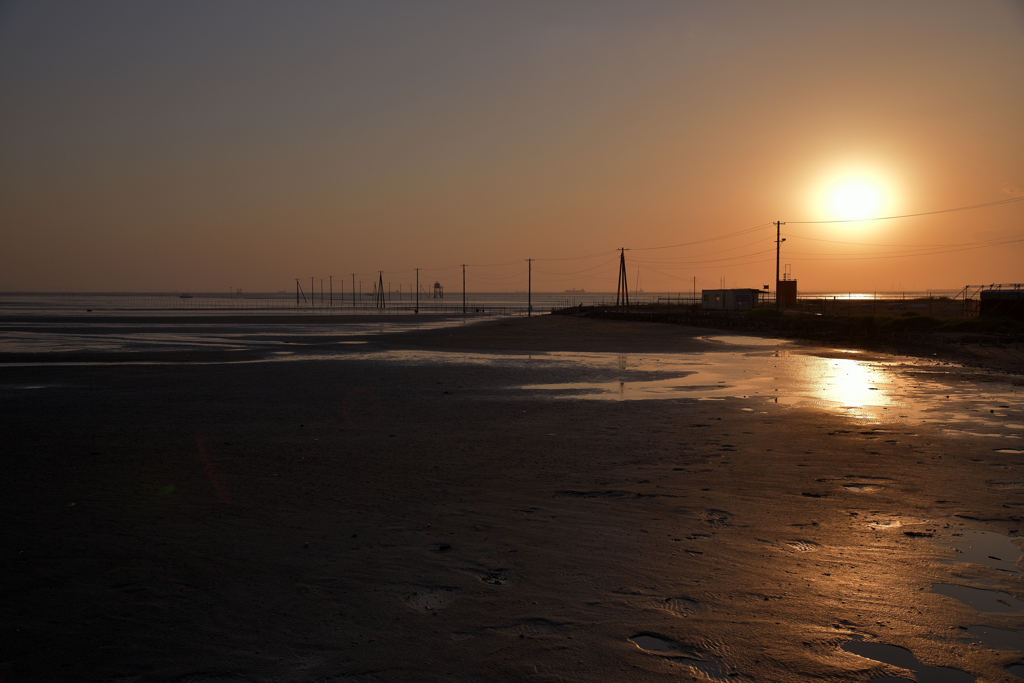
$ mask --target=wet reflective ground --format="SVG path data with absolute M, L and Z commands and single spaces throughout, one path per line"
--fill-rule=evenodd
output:
M 131 680 L 142 672 L 159 680 L 394 681 L 554 680 L 1012 681 L 1024 667 L 1024 590 L 1020 548 L 1024 505 L 1020 379 L 931 363 L 749 339 L 709 338 L 686 353 L 525 352 L 401 347 L 372 338 L 340 337 L 258 349 L 248 361 L 181 362 L 6 366 L 0 384 L 8 485 L 0 512 L 9 521 L 0 540 L 10 608 L 0 615 L 0 672 L 7 680 Z

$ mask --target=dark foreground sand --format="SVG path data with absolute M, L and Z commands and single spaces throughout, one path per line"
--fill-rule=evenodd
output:
M 906 425 L 885 432 L 818 409 L 742 411 L 743 401 L 662 400 L 617 402 L 540 399 L 519 384 L 574 380 L 518 365 L 437 365 L 335 360 L 298 360 L 275 363 L 0 368 L 0 415 L 4 470 L 0 671 L 6 681 L 670 681 L 682 680 L 857 681 L 914 674 L 846 652 L 840 647 L 856 637 L 909 648 L 922 667 L 955 667 L 987 681 L 1017 680 L 1006 671 L 1024 652 L 978 644 L 967 627 L 1024 628 L 1024 611 L 983 613 L 929 589 L 937 583 L 988 585 L 1024 599 L 1018 576 L 977 565 L 949 564 L 951 550 L 934 541 L 969 528 L 1017 534 L 1024 487 L 1022 455 L 995 452 L 990 438 L 950 437 L 930 426 Z M 372 341 L 366 348 L 543 351 L 678 352 L 713 347 L 681 327 L 546 317 L 408 334 Z M 972 680 L 948 678 L 920 667 L 917 680 Z

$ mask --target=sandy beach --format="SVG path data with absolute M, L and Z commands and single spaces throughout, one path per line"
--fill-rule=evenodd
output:
M 4 447 L 2 673 L 3 681 L 608 681 L 972 681 L 1013 681 L 1024 657 L 1024 595 L 1018 543 L 1024 499 L 1024 379 L 943 362 L 802 345 L 670 325 L 542 316 L 379 334 L 351 334 L 324 324 L 297 336 L 283 324 L 260 336 L 260 345 L 38 352 L 0 352 L 0 410 Z

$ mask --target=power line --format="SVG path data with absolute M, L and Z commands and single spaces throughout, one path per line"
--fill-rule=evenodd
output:
M 772 223 L 766 223 L 754 227 L 715 237 L 708 238 L 692 242 L 661 246 L 640 248 L 634 249 L 636 251 L 640 251 L 664 249 L 695 245 L 742 235 L 747 234 L 774 224 Z
M 554 261 L 577 260 L 591 258 L 595 258 L 601 256 L 605 256 L 617 252 L 618 250 L 608 250 L 588 255 L 575 257 L 554 258 L 538 259 L 531 259 L 534 261 Z
M 787 237 L 798 239 L 829 243 L 859 246 L 898 247 L 924 248 L 925 245 L 915 244 L 892 244 L 870 243 L 841 241 L 795 235 L 787 232 Z M 993 240 L 953 244 L 942 244 L 930 245 L 930 247 L 956 247 L 974 245 L 982 245 L 990 243 L 997 244 L 1002 240 L 1019 236 L 1017 235 L 1012 235 L 1005 238 L 997 238 Z
M 1017 202 L 1024 201 L 1024 197 L 1015 197 L 1013 198 L 972 205 L 941 210 L 917 213 L 872 218 L 816 221 L 786 221 L 790 224 L 825 224 L 838 223 L 865 222 L 883 220 L 889 220 L 902 218 L 923 216 L 954 212 L 969 210 L 994 206 Z
M 890 254 L 884 254 L 865 256 L 847 256 L 811 255 L 820 257 L 817 258 L 801 258 L 805 261 L 837 261 L 860 260 L 873 260 L 895 258 L 908 258 L 958 252 L 985 248 L 1015 243 L 1024 242 L 1024 237 L 994 244 L 982 244 L 974 246 L 936 250 L 899 252 Z M 802 255 L 796 251 L 795 255 Z

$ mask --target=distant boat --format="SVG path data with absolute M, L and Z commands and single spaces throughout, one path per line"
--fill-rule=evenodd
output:
M 180 298 L 187 299 L 193 298 L 191 294 L 185 293 L 179 295 Z
M 569 289 L 565 290 L 565 293 L 575 293 L 573 294 L 580 293 L 585 293 L 585 289 Z

